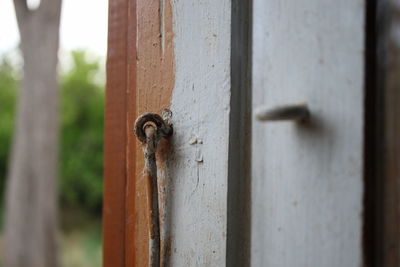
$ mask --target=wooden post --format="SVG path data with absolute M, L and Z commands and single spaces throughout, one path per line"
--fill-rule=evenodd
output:
M 237 144 L 249 145 L 249 139 L 238 143 L 236 138 L 242 138 L 251 127 L 242 128 L 249 114 L 248 79 L 249 40 L 248 35 L 250 2 L 223 0 L 219 1 L 124 0 L 110 0 L 107 100 L 106 109 L 104 224 L 104 266 L 149 266 L 149 210 L 146 191 L 149 182 L 144 175 L 144 157 L 141 145 L 136 139 L 133 130 L 135 119 L 144 112 L 159 112 L 165 108 L 171 108 L 174 131 L 171 141 L 162 140 L 157 147 L 157 157 L 160 203 L 161 249 L 161 261 L 164 266 L 223 266 L 227 264 L 227 258 L 238 265 L 249 260 L 248 248 L 241 250 L 235 243 L 243 241 L 249 243 L 249 228 L 236 235 L 237 231 L 248 222 L 249 178 L 240 176 L 247 171 L 235 170 L 246 156 L 245 147 Z M 248 214 L 238 223 L 228 223 L 228 217 L 234 220 L 235 214 Z M 228 215 L 228 198 L 239 205 L 229 205 L 231 209 Z M 227 255 L 227 246 L 238 252 Z M 231 187 L 228 193 L 228 179 Z M 238 199 L 236 193 L 242 193 Z M 240 96 L 247 96 L 245 101 Z

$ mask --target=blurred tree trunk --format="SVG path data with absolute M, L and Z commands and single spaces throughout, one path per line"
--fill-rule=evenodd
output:
M 28 8 L 26 0 L 14 0 L 15 9 L 20 32 L 21 42 L 20 47 L 24 58 L 23 77 L 19 97 L 16 126 L 11 156 L 6 195 L 5 232 L 5 264 L 9 267 L 52 267 L 57 266 L 57 246 L 56 242 L 57 226 L 57 195 L 56 191 L 58 147 L 58 92 L 57 71 L 59 40 L 59 30 L 61 6 L 61 0 L 42 0 L 40 6 L 33 11 Z

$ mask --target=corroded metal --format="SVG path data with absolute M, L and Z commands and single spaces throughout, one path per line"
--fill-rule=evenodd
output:
M 156 128 L 155 136 L 159 139 L 163 137 L 170 137 L 173 133 L 173 129 L 170 120 L 172 113 L 169 109 L 165 109 L 162 113 L 163 117 L 155 113 L 144 113 L 138 117 L 135 123 L 134 131 L 137 137 L 142 143 L 146 143 L 145 124 L 153 123 Z
M 150 267 L 159 267 L 161 259 L 160 258 L 160 218 L 159 205 L 158 188 L 157 169 L 156 156 L 157 144 L 160 139 L 170 137 L 173 132 L 172 124 L 170 120 L 172 115 L 171 110 L 164 110 L 161 116 L 155 113 L 145 113 L 139 116 L 135 123 L 134 131 L 138 139 L 142 142 L 145 160 L 145 171 L 149 181 L 148 194 L 151 202 L 149 206 L 150 226 L 149 233 L 150 231 L 150 248 L 149 246 L 150 254 Z

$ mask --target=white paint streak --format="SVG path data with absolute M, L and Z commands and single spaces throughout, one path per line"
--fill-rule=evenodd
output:
M 171 109 L 174 114 L 173 120 L 174 126 L 173 147 L 175 148 L 169 162 L 169 188 L 170 192 L 167 198 L 167 209 L 168 215 L 166 228 L 170 229 L 166 236 L 171 236 L 171 254 L 169 262 L 170 266 L 225 266 L 226 257 L 227 193 L 227 181 L 230 88 L 230 0 L 224 0 L 214 1 L 210 0 L 175 0 L 173 4 L 175 61 L 176 81 L 172 99 Z M 201 136 L 205 144 L 187 142 L 194 136 Z
M 165 43 L 165 12 L 164 1 L 166 0 L 159 0 L 160 10 L 159 9 L 160 15 L 160 31 L 161 45 L 161 49 L 162 55 L 164 55 Z
M 252 266 L 281 267 L 293 266 L 300 267 L 316 266 L 323 267 L 334 267 L 338 266 L 355 267 L 362 266 L 361 239 L 363 139 L 364 19 L 365 8 L 363 0 L 301 0 L 297 1 L 283 0 L 254 0 L 253 107 L 262 105 L 273 106 L 292 102 L 302 99 L 307 100 L 315 123 L 309 127 L 300 127 L 288 122 L 264 123 L 253 121 L 252 215 Z

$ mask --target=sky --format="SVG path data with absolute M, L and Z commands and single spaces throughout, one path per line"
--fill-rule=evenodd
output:
M 68 51 L 74 49 L 85 49 L 98 56 L 105 57 L 107 44 L 107 16 L 108 0 L 63 0 L 60 34 L 60 46 L 63 51 Z M 0 0 L 0 55 L 14 49 L 19 44 L 19 34 L 14 11 L 13 0 Z M 29 6 L 33 7 L 38 4 L 41 0 L 28 0 Z

